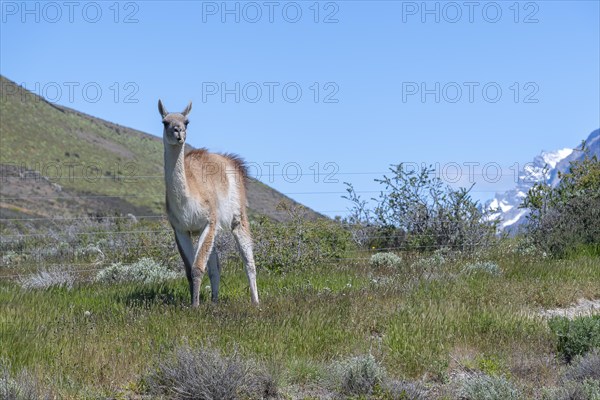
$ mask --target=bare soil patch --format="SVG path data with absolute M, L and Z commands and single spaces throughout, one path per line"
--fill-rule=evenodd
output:
M 566 317 L 570 319 L 582 316 L 588 316 L 598 314 L 600 314 L 600 299 L 592 300 L 582 298 L 577 301 L 577 304 L 564 308 L 559 308 L 543 310 L 539 313 L 543 317 L 549 318 L 556 317 Z

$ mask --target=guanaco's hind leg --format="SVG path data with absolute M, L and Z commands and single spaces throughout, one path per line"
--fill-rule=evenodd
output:
M 220 265 L 217 252 L 214 247 L 208 259 L 208 275 L 210 280 L 211 290 L 211 298 L 212 302 L 216 303 L 218 301 L 218 297 L 220 280 Z

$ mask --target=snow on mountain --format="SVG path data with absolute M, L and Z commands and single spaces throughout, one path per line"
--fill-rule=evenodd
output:
M 554 187 L 560 182 L 559 173 L 568 172 L 571 162 L 582 159 L 584 155 L 583 151 L 566 148 L 552 152 L 543 152 L 534 158 L 532 162 L 524 165 L 518 173 L 518 179 L 516 187 L 503 193 L 496 193 L 495 197 L 486 203 L 486 208 L 496 210 L 490 218 L 500 218 L 500 230 L 515 228 L 524 221 L 528 211 L 519 207 L 531 187 L 537 183 L 547 183 Z M 590 154 L 600 156 L 600 129 L 591 133 L 585 142 Z
M 560 179 L 558 176 L 558 171 L 565 172 L 569 170 L 570 162 L 582 159 L 585 155 L 579 150 L 574 150 L 570 155 L 559 161 L 555 168 L 551 172 L 550 180 L 549 182 L 553 187 L 557 185 Z M 599 129 L 592 132 L 586 140 L 585 145 L 587 149 L 591 155 L 595 155 L 600 159 L 600 129 Z M 579 143 L 577 148 L 581 147 Z

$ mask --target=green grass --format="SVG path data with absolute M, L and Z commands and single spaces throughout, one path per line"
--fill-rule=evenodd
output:
M 77 397 L 84 393 L 109 396 L 129 387 L 136 388 L 156 357 L 185 342 L 193 346 L 208 343 L 229 353 L 235 349 L 244 355 L 260 360 L 277 372 L 284 384 L 316 382 L 336 360 L 372 352 L 394 378 L 417 379 L 425 377 L 442 383 L 451 371 L 453 361 L 461 361 L 465 348 L 478 355 L 473 365 L 485 372 L 518 370 L 517 359 L 524 353 L 540 358 L 553 356 L 556 340 L 543 319 L 531 315 L 540 306 L 566 305 L 581 297 L 600 298 L 600 259 L 585 257 L 569 260 L 534 260 L 508 256 L 495 259 L 504 273 L 500 276 L 458 274 L 464 263 L 460 259 L 446 266 L 448 274 L 438 279 L 406 285 L 414 276 L 399 274 L 398 270 L 372 270 L 367 263 L 330 265 L 282 274 L 259 273 L 258 283 L 262 297 L 261 309 L 251 307 L 245 278 L 240 265 L 227 265 L 222 280 L 222 301 L 217 305 L 208 304 L 205 288 L 200 309 L 189 309 L 187 282 L 182 279 L 159 285 L 117 285 L 81 284 L 70 290 L 23 291 L 14 283 L 0 283 L 0 357 L 8 358 L 15 369 L 25 367 L 39 371 L 45 382 L 63 397 Z M 517 379 L 535 386 L 538 375 L 522 373 Z M 371 279 L 388 277 L 386 284 L 374 284 Z

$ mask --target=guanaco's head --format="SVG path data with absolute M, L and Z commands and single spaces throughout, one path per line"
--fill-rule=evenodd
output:
M 180 145 L 184 143 L 186 138 L 186 132 L 189 121 L 187 117 L 191 110 L 192 106 L 191 101 L 181 113 L 169 113 L 163 105 L 161 100 L 159 98 L 158 104 L 158 108 L 162 118 L 162 122 L 164 126 L 163 136 L 167 143 L 171 145 Z

